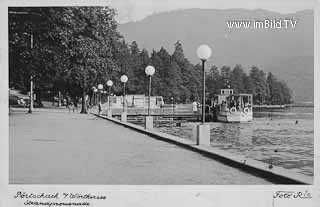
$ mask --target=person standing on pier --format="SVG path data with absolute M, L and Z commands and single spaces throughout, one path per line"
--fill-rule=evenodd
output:
M 197 106 L 197 102 L 195 100 L 192 104 L 192 109 L 193 113 L 197 113 L 197 108 L 198 110 Z

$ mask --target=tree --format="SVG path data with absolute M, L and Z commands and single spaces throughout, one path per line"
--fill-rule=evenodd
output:
M 37 101 L 41 106 L 41 93 L 44 88 L 52 87 L 52 83 L 51 81 L 55 75 L 53 60 L 56 53 L 59 49 L 58 45 L 53 44 L 53 37 L 51 25 L 54 23 L 54 17 L 60 14 L 55 13 L 53 8 L 45 7 L 35 7 L 31 8 L 25 7 L 10 7 L 9 12 L 9 86 L 19 89 L 25 92 L 29 90 L 29 84 L 30 76 L 32 76 L 35 83 L 35 89 L 37 93 Z
M 151 54 L 151 59 L 150 57 L 151 65 L 153 65 L 155 67 L 156 71 L 152 78 L 152 85 L 153 83 L 152 91 L 153 95 L 160 95 L 162 94 L 163 84 L 161 80 L 162 78 L 161 74 L 162 74 L 163 63 L 162 60 L 159 55 L 154 49 Z
M 279 81 L 280 86 L 281 90 L 280 89 L 282 96 L 281 96 L 282 98 L 280 104 L 288 104 L 292 103 L 292 92 L 291 90 L 284 81 Z
M 135 41 L 130 45 L 131 57 L 131 66 L 133 73 L 132 79 L 133 87 L 132 85 L 133 91 L 133 93 L 138 93 L 147 94 L 146 88 L 147 88 L 146 76 L 145 72 L 145 68 L 148 64 L 150 60 L 149 59 L 148 51 L 144 49 L 142 50 L 139 49 L 138 45 Z
M 147 78 L 145 72 L 145 68 L 149 65 L 151 60 L 150 59 L 148 52 L 146 49 L 144 49 L 140 52 L 139 56 L 140 64 L 140 70 L 137 71 L 136 75 L 138 76 L 139 82 L 139 86 L 137 90 L 141 93 L 147 94 L 148 92 L 148 83 Z M 156 69 L 155 73 L 158 73 Z
M 166 98 L 164 99 L 168 99 L 169 96 L 179 97 L 180 96 L 179 89 L 179 84 L 180 80 L 179 71 L 180 69 L 177 63 L 171 61 L 171 58 L 169 53 L 162 47 L 161 48 L 158 53 L 158 55 L 161 60 L 161 66 L 157 69 L 159 72 L 161 80 L 161 90 L 160 94 Z
M 179 88 L 181 97 L 178 98 L 182 101 L 192 100 L 193 101 L 199 99 L 201 90 L 200 91 L 201 76 L 200 71 L 185 58 L 183 47 L 181 42 L 177 41 L 174 46 L 175 46 L 174 51 L 171 57 L 172 57 L 172 61 L 176 62 L 178 66 L 176 70 L 177 70 L 177 75 L 182 78 L 180 78 Z
M 246 75 L 241 65 L 236 65 L 231 73 L 230 80 L 231 87 L 233 88 L 235 93 L 245 93 L 245 89 L 244 80 Z
M 255 90 L 255 87 L 253 81 L 249 75 L 248 77 L 247 73 L 243 80 L 244 81 L 244 85 L 245 93 L 252 94 L 254 94 Z
M 266 102 L 268 95 L 269 92 L 267 83 L 265 75 L 265 73 L 257 67 L 253 66 L 250 71 L 250 75 L 249 75 L 253 85 L 252 84 L 253 90 L 253 94 L 254 102 L 257 104 L 263 104 Z
M 212 66 L 206 76 L 206 86 L 207 90 L 209 93 L 209 97 L 212 98 L 215 96 L 213 95 L 219 94 L 221 89 L 222 89 L 222 77 L 220 76 L 218 68 L 216 66 Z
M 64 14 L 66 18 L 65 26 L 61 31 L 64 35 L 64 39 L 65 41 L 60 44 L 67 45 L 66 49 L 68 50 L 72 65 L 70 72 L 70 78 L 74 84 L 80 86 L 82 93 L 82 108 L 81 113 L 86 113 L 86 103 L 85 105 L 86 94 L 91 88 L 91 86 L 100 82 L 106 79 L 110 72 L 117 70 L 120 72 L 120 68 L 115 63 L 113 55 L 120 50 L 119 45 L 120 36 L 116 29 L 116 23 L 114 19 L 115 11 L 108 7 L 72 7 Z
M 278 83 L 277 85 L 277 80 L 274 75 L 270 72 L 269 71 L 267 78 L 267 82 L 269 90 L 268 104 L 273 104 L 277 102 L 278 102 L 277 99 L 278 98 L 280 97 L 277 97 L 277 90 L 280 90 L 277 87 Z
M 287 104 L 291 103 L 292 100 L 291 99 L 292 95 L 291 90 L 287 87 L 286 83 L 282 81 L 278 81 L 276 77 L 271 73 L 269 71 L 267 78 L 267 82 L 269 90 L 269 94 L 268 101 L 269 104 Z
M 25 84 L 21 84 L 20 78 L 26 79 L 26 77 L 18 77 L 17 67 L 19 71 L 22 65 L 29 57 L 33 59 L 28 61 L 30 72 L 35 74 L 35 81 L 40 90 L 50 84 L 54 87 L 60 89 L 61 85 L 70 94 L 77 96 L 81 90 L 83 102 L 81 113 L 86 113 L 85 100 L 86 94 L 90 89 L 92 85 L 102 82 L 109 76 L 119 73 L 120 69 L 114 57 L 117 51 L 121 50 L 120 34 L 116 30 L 117 24 L 114 18 L 115 13 L 113 9 L 106 7 L 36 7 L 32 8 L 11 8 L 12 14 L 21 13 L 26 13 L 35 16 L 30 19 L 18 19 L 13 14 L 13 20 L 10 19 L 10 44 L 11 52 L 10 56 L 15 59 L 10 58 L 11 83 L 22 88 L 26 88 Z M 33 34 L 34 40 L 34 47 L 32 51 L 25 50 L 21 49 L 21 35 L 15 35 L 19 30 L 20 34 L 24 31 Z M 20 62 L 15 54 L 19 49 L 23 51 L 24 56 Z
M 228 66 L 224 66 L 226 65 L 222 66 L 221 71 L 221 75 L 223 82 L 222 88 L 223 86 L 223 88 L 227 88 L 231 87 L 230 83 L 231 75 L 231 68 Z
M 133 89 L 134 80 L 133 79 L 134 72 L 132 67 L 132 63 L 131 52 L 129 46 L 125 41 L 124 39 L 121 40 L 115 43 L 113 51 L 113 56 L 112 58 L 115 63 L 115 65 L 116 69 L 109 75 L 113 76 L 109 79 L 113 79 L 114 83 L 113 89 L 115 93 L 115 94 L 120 95 L 122 94 L 122 85 L 123 85 L 120 81 L 120 76 L 124 74 L 128 76 L 128 81 L 126 85 L 127 87 L 127 93 L 131 93 Z

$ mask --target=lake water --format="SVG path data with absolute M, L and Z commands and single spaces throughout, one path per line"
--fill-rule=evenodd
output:
M 314 151 L 314 119 L 312 107 L 292 107 L 294 108 L 279 109 L 275 110 L 254 112 L 254 118 L 253 122 L 247 123 L 211 123 L 211 146 L 217 148 L 225 150 L 236 154 L 240 154 L 267 163 L 293 170 L 306 175 L 313 176 Z M 182 123 L 181 127 L 177 127 L 170 125 L 156 125 L 159 131 L 193 140 L 195 139 L 195 127 L 199 123 L 191 122 Z

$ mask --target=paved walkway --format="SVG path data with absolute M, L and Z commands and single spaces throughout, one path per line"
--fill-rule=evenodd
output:
M 175 145 L 160 141 L 105 120 L 100 119 L 93 116 L 69 112 L 64 109 L 38 109 L 32 114 L 27 114 L 25 109 L 14 109 L 9 118 L 10 128 L 9 143 L 10 155 L 9 180 L 10 184 L 270 184 L 269 182 L 220 163 L 216 161 Z

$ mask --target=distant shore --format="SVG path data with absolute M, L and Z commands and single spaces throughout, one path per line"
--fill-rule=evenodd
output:
M 253 108 L 285 108 L 288 106 L 286 105 L 269 105 L 263 104 L 265 105 L 253 105 Z
M 295 107 L 314 107 L 314 104 L 312 103 L 295 103 L 293 104 L 276 105 L 253 105 L 253 108 L 280 108 Z

